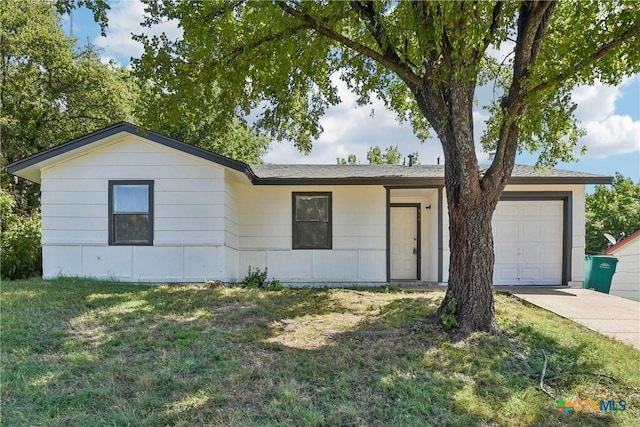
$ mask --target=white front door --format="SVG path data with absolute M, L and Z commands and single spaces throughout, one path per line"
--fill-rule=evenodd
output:
M 403 207 L 390 207 L 390 280 L 417 280 L 417 276 L 419 244 L 418 237 L 418 210 L 415 206 Z
M 492 226 L 494 235 L 495 260 L 494 277 L 494 285 L 562 285 L 563 249 L 563 202 L 559 200 L 530 201 L 503 201 L 499 202 L 493 216 Z

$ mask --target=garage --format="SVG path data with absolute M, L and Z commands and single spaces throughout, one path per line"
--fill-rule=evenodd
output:
M 517 196 L 511 199 L 507 196 L 498 203 L 492 222 L 495 252 L 494 285 L 566 285 L 564 260 L 566 259 L 564 251 L 566 231 L 564 225 L 565 200 L 561 199 L 549 200 L 518 200 Z

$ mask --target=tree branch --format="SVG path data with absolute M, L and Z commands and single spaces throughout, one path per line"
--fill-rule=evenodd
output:
M 420 78 L 400 62 L 396 62 L 380 53 L 333 30 L 309 15 L 295 8 L 290 6 L 284 1 L 278 1 L 277 3 L 280 8 L 287 13 L 305 22 L 314 30 L 320 34 L 333 40 L 352 50 L 370 58 L 397 74 L 404 81 L 416 86 L 420 85 Z
M 495 5 L 492 12 L 492 21 L 490 25 L 489 32 L 488 36 L 484 38 L 483 43 L 485 51 L 493 41 L 494 36 L 499 24 L 499 18 L 503 8 L 503 1 L 498 1 Z
M 549 6 L 544 12 L 534 38 L 533 43 L 531 49 L 531 57 L 530 61 L 531 63 L 535 62 L 538 56 L 540 51 L 553 14 L 557 6 L 558 2 L 552 2 Z
M 356 11 L 365 21 L 365 24 L 370 33 L 378 45 L 383 55 L 391 60 L 396 62 L 401 66 L 413 73 L 406 63 L 402 60 L 394 48 L 390 43 L 386 30 L 380 18 L 380 15 L 376 13 L 373 7 L 373 2 L 369 1 L 365 2 L 359 1 L 351 1 L 350 4 L 352 9 Z
M 253 49 L 257 48 L 266 43 L 272 42 L 283 38 L 284 36 L 294 34 L 302 30 L 311 29 L 311 27 L 308 23 L 304 23 L 299 25 L 287 28 L 285 30 L 276 32 L 271 34 L 268 34 L 263 37 L 256 40 L 250 42 L 241 46 L 237 46 L 233 49 L 232 49 L 231 53 L 237 55 Z
M 516 47 L 515 51 L 514 70 L 513 82 L 518 85 L 521 79 L 525 76 L 532 61 L 533 47 L 537 38 L 543 38 L 545 33 L 540 31 L 540 23 L 547 10 L 552 7 L 553 2 L 526 2 L 522 4 L 519 12 Z
M 290 35 L 306 29 L 311 29 L 310 25 L 306 23 L 303 23 L 296 26 L 286 28 L 285 30 L 266 35 L 262 37 L 239 46 L 234 46 L 217 58 L 213 59 L 209 64 L 210 67 L 216 67 L 222 63 L 226 64 L 237 59 L 237 56 L 253 50 L 263 45 L 264 44 L 276 41 L 287 35 Z M 206 71 L 204 68 L 200 70 L 200 74 Z
M 508 93 L 501 102 L 503 116 L 498 138 L 494 160 L 483 178 L 483 184 L 486 190 L 493 190 L 502 188 L 510 174 L 514 164 L 519 132 L 516 122 L 516 118 L 521 112 L 524 106 L 524 94 L 521 86 L 522 82 L 528 75 L 530 67 L 537 57 L 541 44 L 544 39 L 550 19 L 555 9 L 553 2 L 524 2 L 521 7 L 519 13 L 512 81 Z
M 544 91 L 561 83 L 588 67 L 590 65 L 594 64 L 614 49 L 633 37 L 640 35 L 640 24 L 635 25 L 623 33 L 620 37 L 601 46 L 593 53 L 582 61 L 581 61 L 573 67 L 566 70 L 553 78 L 538 85 L 528 91 L 527 95 L 538 93 Z
M 223 4 L 223 6 L 217 9 L 213 9 L 210 13 L 206 15 L 202 18 L 203 22 L 208 22 L 220 17 L 229 11 L 234 9 L 243 4 L 248 0 L 236 0 L 236 1 L 228 3 Z

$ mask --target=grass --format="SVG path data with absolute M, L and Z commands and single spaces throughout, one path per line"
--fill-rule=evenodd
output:
M 431 319 L 444 294 L 379 290 L 294 290 L 270 291 L 236 288 L 207 289 L 197 286 L 147 286 L 65 279 L 49 282 L 35 280 L 2 283 L 1 388 L 2 425 L 244 425 L 342 425 L 416 425 L 453 426 L 490 425 L 635 425 L 640 417 L 640 353 L 629 346 L 601 336 L 564 319 L 499 294 L 496 309 L 503 335 L 475 334 L 460 342 L 451 342 L 449 334 Z M 554 410 L 555 401 L 537 388 L 544 360 L 543 351 L 548 357 L 546 378 L 560 377 L 546 382 L 546 387 L 560 399 L 626 400 L 627 411 L 597 413 L 573 412 L 565 415 Z

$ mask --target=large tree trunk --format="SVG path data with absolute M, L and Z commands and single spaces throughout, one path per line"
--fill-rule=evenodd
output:
M 495 319 L 493 291 L 494 250 L 491 220 L 504 185 L 483 181 L 474 150 L 472 127 L 467 120 L 461 120 L 454 117 L 441 136 L 445 153 L 445 181 L 448 205 L 450 262 L 447 294 L 438 312 L 439 317 L 446 313 L 454 314 L 458 322 L 459 331 L 464 334 L 479 330 L 494 332 L 499 332 Z M 455 311 L 451 313 L 453 305 L 451 300 L 455 301 Z
M 451 83 L 440 99 L 444 99 L 449 113 L 444 120 L 438 120 L 439 116 L 433 114 L 435 101 L 428 91 L 418 92 L 416 97 L 426 117 L 431 117 L 443 147 L 445 158 L 445 183 L 448 202 L 450 263 L 447 295 L 438 311 L 438 317 L 447 314 L 454 315 L 458 323 L 458 330 L 464 334 L 478 330 L 499 332 L 495 319 L 493 289 L 494 251 L 491 220 L 504 185 L 504 179 L 482 179 L 475 151 L 472 112 L 474 84 L 468 81 Z M 513 161 L 507 166 L 512 167 Z
M 493 289 L 494 253 L 491 219 L 499 196 L 493 195 L 470 200 L 461 193 L 447 185 L 450 240 L 449 244 L 451 253 L 447 294 L 438 312 L 439 316 L 450 312 L 450 301 L 455 300 L 455 316 L 459 324 L 459 331 L 464 334 L 478 330 L 495 332 L 499 330 L 495 321 Z

